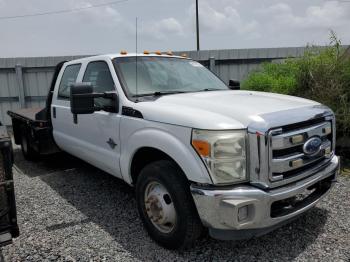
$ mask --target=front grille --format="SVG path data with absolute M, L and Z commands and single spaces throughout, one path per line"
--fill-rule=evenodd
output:
M 269 132 L 269 178 L 270 182 L 274 182 L 288 180 L 288 181 L 301 179 L 309 175 L 312 175 L 318 168 L 322 167 L 328 163 L 333 155 L 333 124 L 331 119 L 325 118 L 320 118 L 273 129 Z M 312 154 L 305 153 L 304 144 L 311 138 L 317 138 L 321 143 L 319 151 Z

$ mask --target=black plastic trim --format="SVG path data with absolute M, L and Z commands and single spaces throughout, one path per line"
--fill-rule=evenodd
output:
M 123 106 L 122 109 L 122 115 L 128 116 L 131 117 L 139 118 L 143 119 L 143 116 L 141 112 L 137 110 L 130 107 Z

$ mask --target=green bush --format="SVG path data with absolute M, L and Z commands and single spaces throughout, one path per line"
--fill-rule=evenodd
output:
M 248 77 L 242 84 L 242 89 L 272 92 L 286 94 L 294 95 L 314 100 L 329 106 L 335 112 L 337 119 L 337 132 L 339 137 L 350 137 L 350 55 L 344 53 L 345 49 L 341 47 L 340 42 L 332 32 L 330 45 L 324 48 L 314 47 L 307 47 L 304 55 L 298 58 L 290 58 L 280 63 L 267 63 L 263 64 L 260 70 L 252 73 Z
M 243 89 L 247 89 L 259 91 L 273 92 L 277 93 L 288 94 L 296 94 L 297 83 L 296 72 L 297 69 L 293 60 L 288 60 L 285 62 L 280 64 L 268 63 L 263 64 L 263 70 L 252 74 L 243 83 Z

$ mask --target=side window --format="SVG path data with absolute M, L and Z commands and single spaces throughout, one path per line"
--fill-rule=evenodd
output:
M 81 64 L 76 64 L 72 65 L 69 65 L 66 67 L 62 77 L 61 80 L 58 91 L 58 98 L 65 99 L 69 99 L 70 95 L 70 86 L 75 83 L 81 66 Z
M 93 86 L 94 92 L 102 93 L 108 91 L 114 91 L 115 89 L 115 85 L 108 66 L 106 62 L 102 61 L 96 61 L 94 62 L 90 62 L 87 67 L 85 73 L 84 72 L 83 82 L 90 82 Z M 104 107 L 109 106 L 111 106 L 111 102 L 113 102 L 109 99 L 101 98 L 95 98 L 95 102 L 96 106 Z

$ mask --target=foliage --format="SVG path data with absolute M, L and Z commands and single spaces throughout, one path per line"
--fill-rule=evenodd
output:
M 254 73 L 250 75 L 250 77 L 245 80 L 243 84 L 243 88 L 252 90 L 261 91 L 272 92 L 286 94 L 296 94 L 297 81 L 296 74 L 298 69 L 296 66 L 294 60 L 289 59 L 283 63 L 279 64 L 271 63 L 267 63 L 263 64 L 263 70 Z
M 271 92 L 294 95 L 314 100 L 329 106 L 335 112 L 337 119 L 337 130 L 338 136 L 345 136 L 350 137 L 350 54 L 345 54 L 345 50 L 333 32 L 331 32 L 330 43 L 327 47 L 322 48 L 308 45 L 302 57 L 296 58 L 290 58 L 280 63 L 264 63 L 260 70 L 252 73 L 248 77 L 242 84 L 243 89 Z

